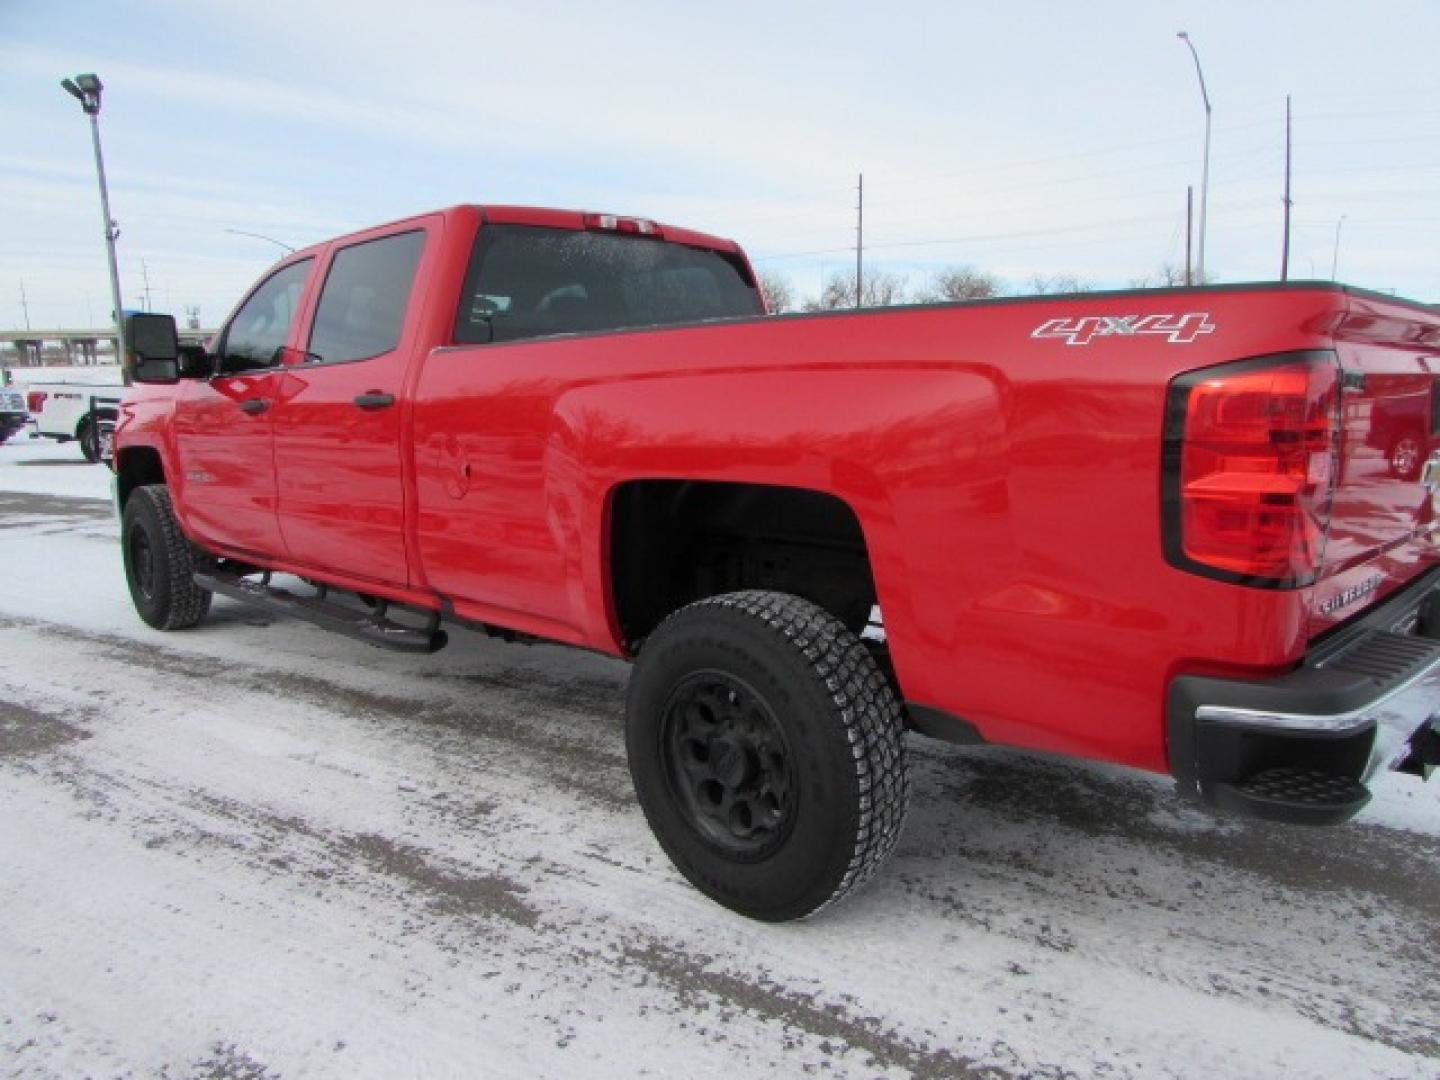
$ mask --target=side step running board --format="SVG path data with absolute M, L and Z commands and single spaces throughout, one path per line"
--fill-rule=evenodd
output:
M 331 601 L 321 596 L 308 597 L 235 575 L 217 571 L 194 573 L 194 581 L 199 587 L 279 614 L 297 617 L 331 631 L 343 634 L 382 648 L 406 652 L 433 653 L 444 647 L 448 639 L 446 633 L 438 627 L 438 613 L 434 613 L 425 628 L 406 626 L 386 618 L 382 614 L 362 611 Z

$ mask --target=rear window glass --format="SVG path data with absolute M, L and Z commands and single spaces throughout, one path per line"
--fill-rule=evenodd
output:
M 716 251 L 627 235 L 515 225 L 483 226 L 479 232 L 462 293 L 454 334 L 456 343 L 503 342 L 545 335 L 652 326 L 764 314 L 758 291 L 745 279 L 739 262 Z
M 309 347 L 317 362 L 332 363 L 371 358 L 393 350 L 399 340 L 424 236 L 423 231 L 414 231 L 365 242 L 337 251 L 327 275 L 316 312 Z

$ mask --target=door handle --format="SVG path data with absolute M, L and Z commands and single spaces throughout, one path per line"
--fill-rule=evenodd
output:
M 377 392 L 367 392 L 356 396 L 353 400 L 355 405 L 363 410 L 373 411 L 392 406 L 395 401 L 393 394 Z
M 239 408 L 245 413 L 251 415 L 256 415 L 266 411 L 269 407 L 269 402 L 262 398 L 247 399 L 239 403 Z

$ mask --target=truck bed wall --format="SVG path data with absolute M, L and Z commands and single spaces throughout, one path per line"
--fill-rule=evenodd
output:
M 713 326 L 437 350 L 417 380 L 414 416 L 421 551 L 460 553 L 443 545 L 475 528 L 512 546 L 493 578 L 505 585 L 504 609 L 531 612 L 554 636 L 619 651 L 608 587 L 606 501 L 619 483 L 649 478 L 745 481 L 816 489 L 845 500 L 862 524 L 897 675 L 907 700 L 960 715 L 990 740 L 1165 769 L 1162 708 L 1166 684 L 1177 671 L 1254 672 L 1285 668 L 1304 652 L 1307 594 L 1238 587 L 1185 574 L 1165 564 L 1161 551 L 1159 500 L 1162 416 L 1167 384 L 1179 372 L 1238 358 L 1326 346 L 1343 294 L 1320 290 L 1155 293 L 766 319 Z M 1084 345 L 1034 331 L 1088 316 L 1144 317 L 1202 314 L 1213 331 L 1179 342 L 1159 333 L 1094 336 Z M 460 458 L 468 462 L 479 501 L 446 497 L 447 470 Z

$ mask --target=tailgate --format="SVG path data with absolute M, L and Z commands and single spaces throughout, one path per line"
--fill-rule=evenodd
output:
M 1310 633 L 1313 637 L 1348 619 L 1438 562 L 1436 499 L 1440 477 L 1440 312 L 1408 303 L 1352 294 L 1333 335 L 1343 374 L 1339 473 L 1320 576 L 1312 594 Z

